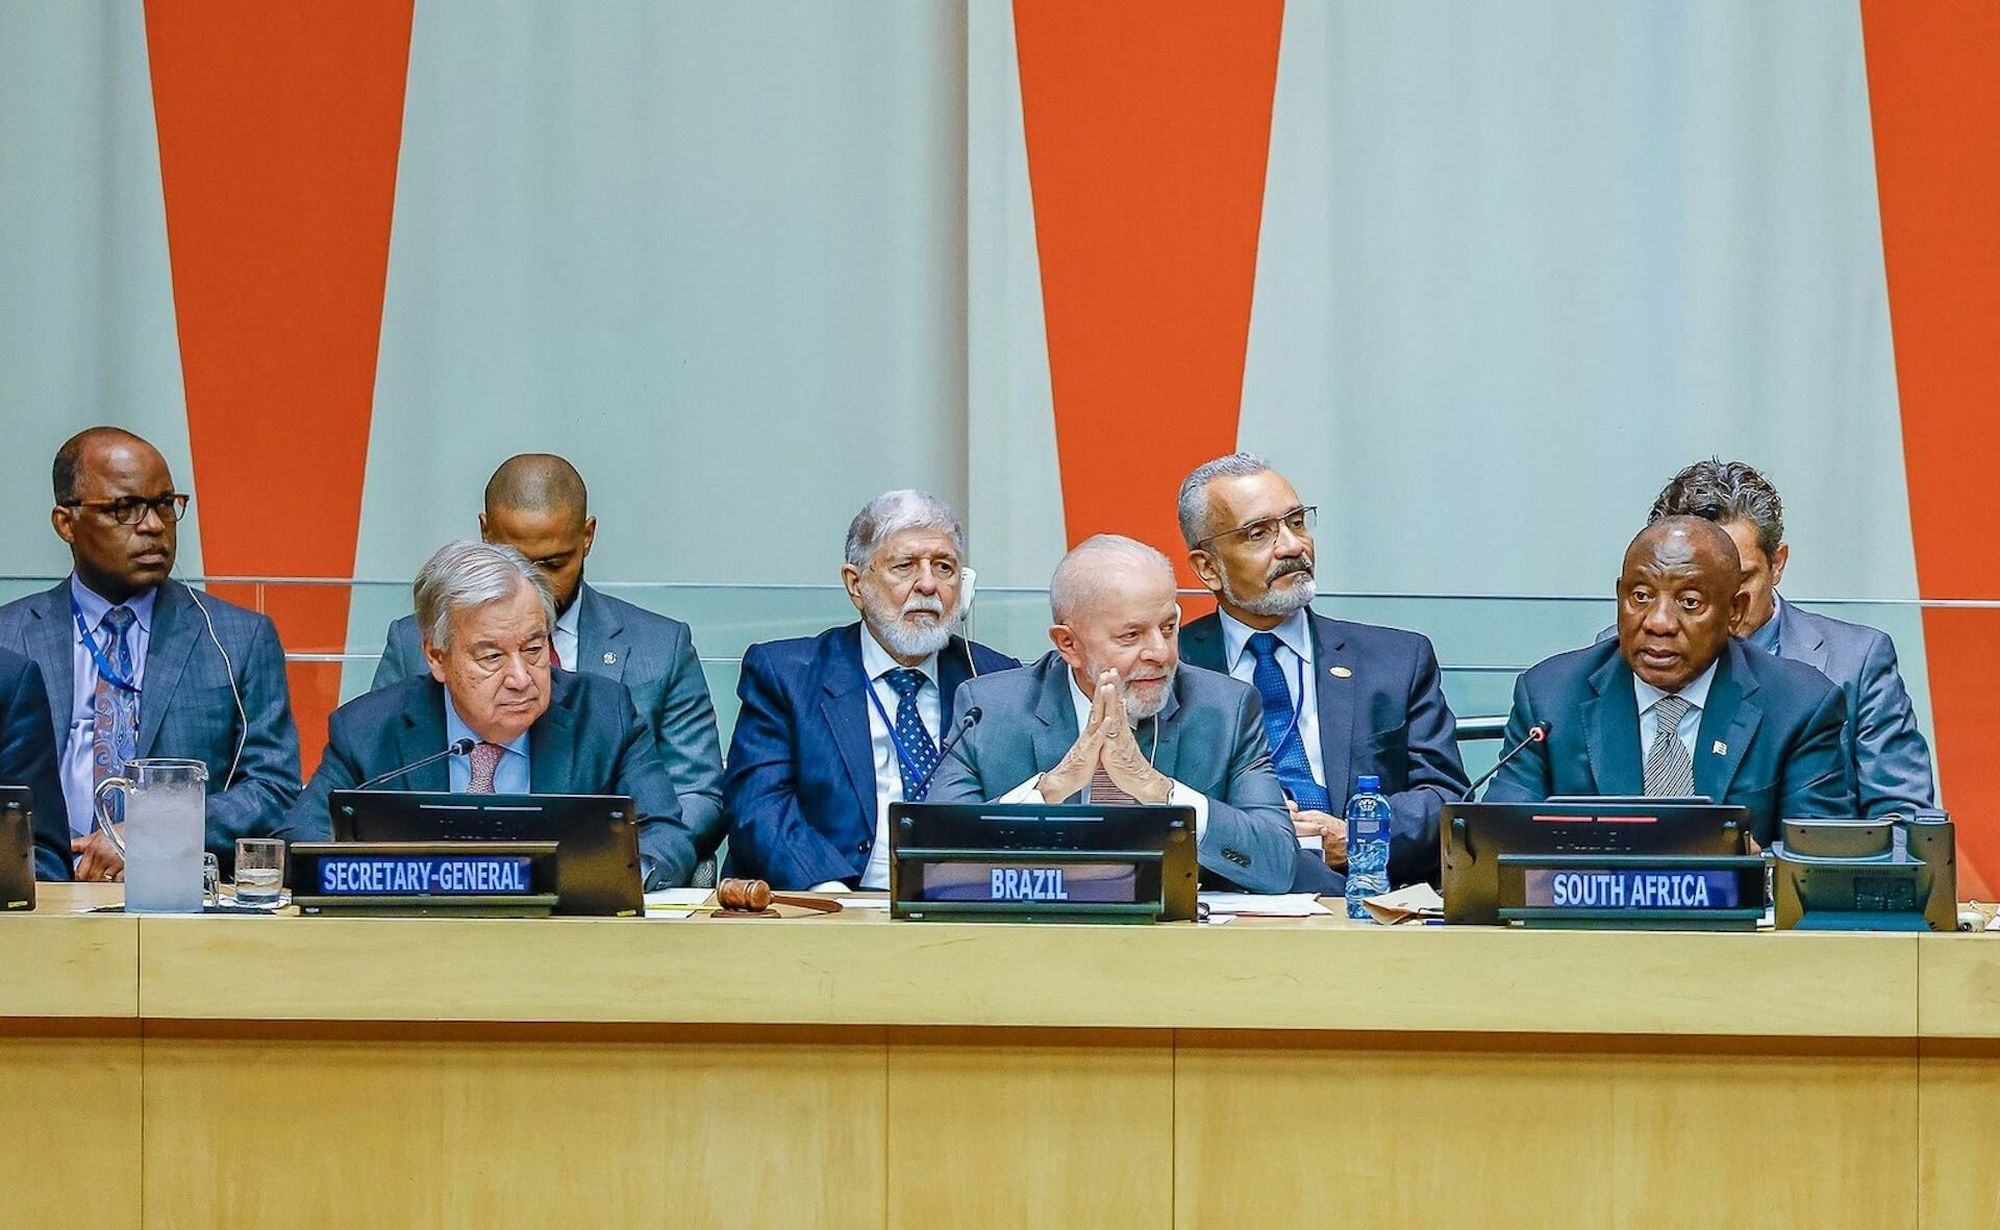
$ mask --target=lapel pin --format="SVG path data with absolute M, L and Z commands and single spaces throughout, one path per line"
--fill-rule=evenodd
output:
M 1712 743 L 1712 753 L 1719 756 L 1728 756 L 1728 749 L 1727 744 L 1719 740 Z
M 603 662 L 607 665 L 615 665 L 617 661 L 616 653 L 608 651 L 603 654 Z
M 1335 666 L 1330 669 L 1330 674 L 1335 677 L 1342 678 L 1347 678 L 1351 677 L 1353 673 L 1351 669 L 1345 666 Z

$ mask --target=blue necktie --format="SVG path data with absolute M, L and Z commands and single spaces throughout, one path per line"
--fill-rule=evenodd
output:
M 114 683 L 100 668 L 93 696 L 93 784 L 101 784 L 107 777 L 121 775 L 127 762 L 135 757 L 140 692 Z M 108 611 L 97 629 L 104 640 L 105 657 L 122 682 L 129 682 L 135 672 L 127 633 L 135 621 L 135 612 L 122 605 Z M 112 804 L 113 821 L 122 821 L 122 799 L 114 797 Z
M 1257 632 L 1249 638 L 1248 647 L 1256 659 L 1252 681 L 1262 698 L 1265 733 L 1272 750 L 1274 767 L 1281 784 L 1302 810 L 1330 811 L 1331 801 L 1328 791 L 1313 778 L 1309 761 L 1298 726 L 1294 721 L 1295 710 L 1290 690 L 1276 656 L 1280 641 L 1271 632 Z
M 937 762 L 937 749 L 919 714 L 916 697 L 927 679 L 922 672 L 907 667 L 888 671 L 883 677 L 898 695 L 893 733 L 894 741 L 899 749 L 898 764 L 902 780 L 904 802 L 921 802 L 928 787 L 927 779 Z

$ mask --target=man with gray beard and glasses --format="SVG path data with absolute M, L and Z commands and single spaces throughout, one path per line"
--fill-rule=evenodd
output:
M 1225 673 L 1254 686 L 1264 701 L 1264 727 L 1302 846 L 1320 847 L 1323 858 L 1301 860 L 1297 891 L 1341 892 L 1346 861 L 1345 804 L 1359 775 L 1377 775 L 1394 811 L 1389 872 L 1393 886 L 1438 878 L 1440 854 L 1438 824 L 1442 805 L 1460 798 L 1469 783 L 1455 742 L 1455 720 L 1442 692 L 1437 657 L 1428 639 L 1417 633 L 1321 617 L 1309 609 L 1315 595 L 1313 527 L 1317 513 L 1267 461 L 1246 452 L 1211 460 L 1190 473 L 1180 489 L 1177 513 L 1193 571 L 1217 599 L 1219 611 L 1188 624 L 1182 631 L 1182 657 L 1191 665 Z
M 727 759 L 724 799 L 730 827 L 726 874 L 764 879 L 777 889 L 886 889 L 888 881 L 887 811 L 891 802 L 919 800 L 938 759 L 939 744 L 955 719 L 951 699 L 962 681 L 1020 665 L 1016 660 L 952 634 L 968 591 L 963 528 L 949 505 L 919 490 L 897 490 L 877 496 L 850 523 L 840 575 L 861 620 L 819 634 L 755 645 L 744 654 L 738 690 L 741 706 Z

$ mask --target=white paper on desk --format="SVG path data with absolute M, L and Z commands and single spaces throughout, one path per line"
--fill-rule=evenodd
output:
M 856 910 L 887 910 L 890 906 L 889 898 L 885 895 L 870 894 L 872 895 L 858 895 L 840 896 L 835 898 L 845 909 Z
M 1442 917 L 1444 904 L 1437 890 L 1425 881 L 1365 899 L 1362 906 L 1376 922 L 1389 925 L 1422 919 Z
M 1330 913 L 1312 893 L 1263 894 L 1220 892 L 1201 892 L 1198 899 L 1208 906 L 1211 917 L 1217 914 L 1263 917 L 1305 917 Z
M 713 889 L 690 887 L 658 890 L 644 894 L 645 918 L 684 919 L 692 916 L 694 907 L 711 903 L 713 899 Z

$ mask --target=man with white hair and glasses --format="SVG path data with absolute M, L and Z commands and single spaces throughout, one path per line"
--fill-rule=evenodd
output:
M 1439 664 L 1429 639 L 1417 633 L 1319 616 L 1310 609 L 1316 594 L 1315 511 L 1265 459 L 1239 451 L 1195 468 L 1179 490 L 1178 517 L 1192 570 L 1217 599 L 1218 612 L 1191 622 L 1183 632 L 1183 655 L 1190 664 L 1225 673 L 1255 687 L 1263 701 L 1263 724 L 1296 831 L 1315 856 L 1301 862 L 1295 891 L 1340 892 L 1345 885 L 1345 805 L 1360 775 L 1376 775 L 1393 811 L 1389 876 L 1394 885 L 1438 879 L 1440 858 L 1439 823 L 1442 806 L 1461 797 L 1469 784 L 1455 741 L 1456 722 L 1442 691 Z
M 598 794 L 630 797 L 638 816 L 642 881 L 648 890 L 688 884 L 696 861 L 693 838 L 684 825 L 673 783 L 623 684 L 600 676 L 552 670 L 553 595 L 543 572 L 513 547 L 463 539 L 444 546 L 425 563 L 414 584 L 414 602 L 427 673 L 363 695 L 332 713 L 325 755 L 287 821 L 291 840 L 325 840 L 330 834 L 329 800 L 332 792 L 374 780 L 382 789 L 497 794 Z M 398 773 L 466 738 L 473 742 L 472 751 Z
M 738 690 L 741 705 L 727 760 L 724 796 L 729 819 L 728 874 L 762 878 L 779 889 L 887 888 L 888 880 L 887 808 L 894 801 L 920 801 L 938 764 L 939 747 L 957 719 L 951 700 L 960 683 L 975 676 L 1018 666 L 1018 661 L 952 633 L 970 593 L 961 522 L 948 505 L 923 491 L 897 489 L 870 500 L 850 522 L 840 576 L 860 619 L 821 634 L 754 645 L 744 654 Z

